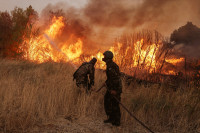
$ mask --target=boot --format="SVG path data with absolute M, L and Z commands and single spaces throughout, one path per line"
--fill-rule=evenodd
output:
M 116 127 L 120 126 L 120 122 L 116 121 L 113 121 L 112 124 L 114 126 L 118 126 Z
M 104 123 L 112 123 L 113 121 L 109 116 L 107 120 L 104 120 Z

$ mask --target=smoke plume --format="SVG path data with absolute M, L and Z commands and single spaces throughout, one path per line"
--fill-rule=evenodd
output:
M 134 32 L 143 29 L 156 30 L 162 34 L 169 36 L 173 30 L 189 21 L 193 22 L 195 25 L 200 26 L 200 0 L 143 0 L 139 1 L 135 0 L 89 0 L 87 4 L 83 8 L 79 9 L 71 7 L 67 4 L 59 3 L 56 5 L 49 5 L 43 10 L 42 14 L 43 16 L 48 15 L 49 11 L 53 11 L 62 10 L 62 12 L 69 20 L 72 24 L 74 29 L 72 29 L 76 35 L 81 36 L 87 38 L 87 42 L 89 46 L 103 46 L 112 45 L 113 39 L 122 34 L 126 34 Z
M 200 57 L 200 28 L 199 28 L 191 23 L 193 22 L 188 22 L 187 24 L 181 27 L 177 30 L 174 31 L 171 35 L 171 36 L 170 40 L 175 42 L 176 44 L 174 54 L 184 57 L 185 56 L 187 57 L 199 59 Z

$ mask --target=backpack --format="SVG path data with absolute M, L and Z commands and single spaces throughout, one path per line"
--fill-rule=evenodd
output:
M 87 67 L 89 63 L 87 62 L 86 62 L 82 63 L 82 65 L 74 72 L 73 76 L 73 80 L 80 76 L 86 76 L 88 72 Z

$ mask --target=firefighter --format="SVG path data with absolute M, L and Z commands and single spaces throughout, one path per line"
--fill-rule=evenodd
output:
M 109 118 L 103 122 L 105 123 L 112 123 L 112 125 L 116 126 L 120 126 L 121 113 L 120 111 L 119 102 L 117 102 L 121 100 L 122 87 L 122 83 L 120 77 L 120 73 L 118 65 L 112 60 L 113 58 L 113 53 L 110 51 L 106 51 L 103 53 L 104 57 L 102 60 L 106 63 L 106 71 L 107 79 L 105 83 L 107 87 L 107 89 L 106 93 L 104 97 L 104 105 L 105 113 L 107 114 L 107 118 Z
M 77 87 L 81 88 L 85 88 L 87 93 L 89 92 L 91 88 L 94 84 L 94 76 L 95 70 L 94 66 L 97 60 L 98 59 L 94 58 L 88 62 L 81 63 L 83 64 L 77 69 L 73 75 L 73 81 L 75 78 Z

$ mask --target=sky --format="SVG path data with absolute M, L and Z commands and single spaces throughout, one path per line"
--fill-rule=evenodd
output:
M 0 11 L 10 11 L 14 9 L 15 7 L 19 7 L 24 9 L 28 7 L 30 5 L 32 5 L 33 8 L 39 12 L 41 12 L 41 10 L 45 8 L 48 4 L 55 4 L 59 2 L 64 2 L 72 6 L 79 8 L 84 6 L 87 2 L 87 0 L 0 0 Z

